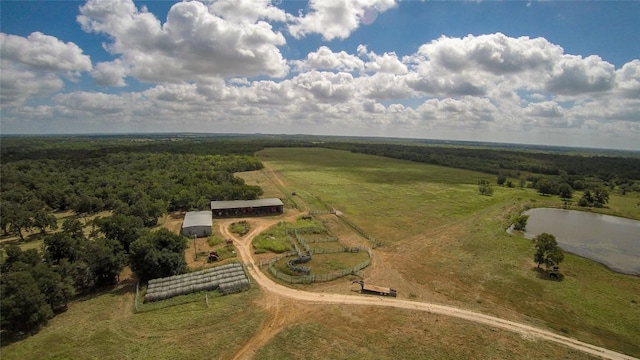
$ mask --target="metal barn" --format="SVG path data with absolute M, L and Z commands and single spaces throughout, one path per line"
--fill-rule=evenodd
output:
M 182 228 L 182 234 L 185 236 L 192 237 L 194 234 L 198 237 L 206 237 L 212 234 L 212 216 L 210 211 L 196 211 L 194 212 L 187 212 L 184 218 Z
M 214 217 L 226 217 L 266 215 L 275 215 L 283 213 L 283 202 L 277 198 L 264 198 L 266 199 L 246 200 L 222 201 L 211 201 L 211 209 Z

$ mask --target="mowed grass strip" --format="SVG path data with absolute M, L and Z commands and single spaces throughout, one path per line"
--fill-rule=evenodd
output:
M 541 196 L 532 189 L 494 187 L 494 196 L 478 195 L 478 179 L 485 179 L 495 185 L 495 176 L 462 170 L 334 150 L 313 148 L 309 149 L 266 149 L 257 154 L 282 176 L 288 186 L 320 198 L 342 212 L 352 221 L 386 245 L 378 249 L 394 262 L 387 264 L 401 275 L 412 288 L 399 290 L 400 294 L 435 294 L 448 303 L 515 320 L 530 322 L 585 341 L 640 357 L 640 277 L 617 274 L 590 260 L 567 254 L 561 269 L 565 277 L 562 283 L 541 278 L 534 269 L 533 257 L 534 249 L 531 241 L 505 233 L 511 218 L 528 207 L 563 206 L 558 197 Z M 640 215 L 636 194 L 621 196 L 612 192 L 609 207 L 603 211 L 638 219 Z

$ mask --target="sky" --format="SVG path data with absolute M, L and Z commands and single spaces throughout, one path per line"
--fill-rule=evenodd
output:
M 351 0 L 272 1 L 268 0 L 166 1 L 100 0 L 78 1 L 1 1 L 0 6 L 0 134 L 58 134 L 175 132 L 344 135 L 480 141 L 640 150 L 640 1 L 433 1 Z

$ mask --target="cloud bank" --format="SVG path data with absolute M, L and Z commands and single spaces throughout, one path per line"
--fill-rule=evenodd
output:
M 444 36 L 417 46 L 414 52 L 400 56 L 394 52 L 374 53 L 365 43 L 350 51 L 332 51 L 332 40 L 343 39 L 399 4 L 392 0 L 310 1 L 307 11 L 290 15 L 269 0 L 250 1 L 180 2 L 170 8 L 165 21 L 129 0 L 90 0 L 80 7 L 76 22 L 85 32 L 105 36 L 104 46 L 113 60 L 94 63 L 77 45 L 38 32 L 25 37 L 0 33 L 2 129 L 22 133 L 35 127 L 50 132 L 127 132 L 131 131 L 296 132 L 355 135 L 381 135 L 531 142 L 553 141 L 575 145 L 594 140 L 613 136 L 631 146 L 640 138 L 640 60 L 633 60 L 618 68 L 596 55 L 584 57 L 565 53 L 564 48 L 543 38 L 510 37 L 500 33 L 459 37 Z M 297 58 L 285 58 L 284 51 L 290 42 L 318 35 L 327 43 Z M 67 91 L 68 85 L 83 76 L 99 86 L 85 91 Z M 142 90 L 129 87 L 131 83 L 145 84 Z

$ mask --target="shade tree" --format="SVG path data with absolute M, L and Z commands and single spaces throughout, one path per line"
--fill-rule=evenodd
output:
M 0 326 L 11 335 L 15 335 L 31 331 L 46 323 L 53 315 L 53 311 L 45 296 L 39 289 L 38 284 L 29 271 L 15 271 L 17 272 L 2 273 L 0 287 L 2 295 L 0 299 Z
M 186 272 L 187 269 L 184 251 L 187 247 L 187 239 L 166 229 L 161 229 L 154 232 L 147 232 L 131 244 L 130 249 L 130 265 L 132 270 L 138 275 L 139 279 L 145 281 L 150 279 L 180 274 Z
M 547 233 L 542 233 L 534 238 L 535 246 L 534 261 L 537 263 L 538 269 L 543 263 L 547 269 L 557 265 L 564 260 L 564 255 L 557 242 L 555 236 Z

